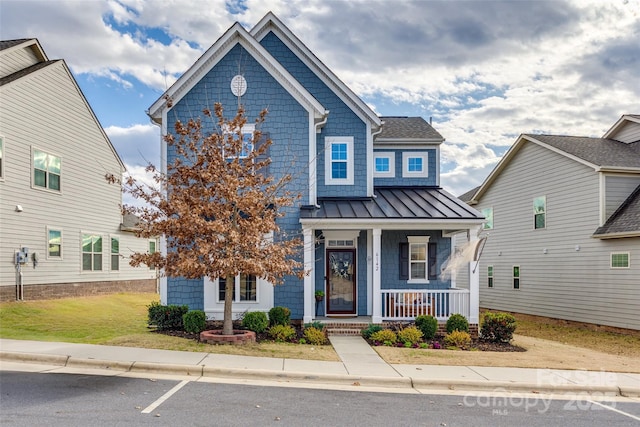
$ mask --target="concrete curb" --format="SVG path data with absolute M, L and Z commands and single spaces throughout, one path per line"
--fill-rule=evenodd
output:
M 130 371 L 132 363 L 128 362 L 112 361 L 103 360 L 97 359 L 90 359 L 70 357 L 69 358 L 66 364 L 66 367 L 75 368 L 85 368 L 98 369 L 113 370 L 125 372 Z
M 164 364 L 149 362 L 133 362 L 130 372 L 153 373 L 157 373 L 175 375 L 195 376 L 199 377 L 203 376 L 203 365 L 194 365 L 172 364 L 170 363 Z
M 15 352 L 0 351 L 0 360 L 16 362 L 33 363 L 57 366 L 66 366 L 69 356 L 40 354 L 35 353 Z

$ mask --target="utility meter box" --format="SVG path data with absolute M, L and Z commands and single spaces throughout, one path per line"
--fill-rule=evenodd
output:
M 25 264 L 28 262 L 29 256 L 29 248 L 27 247 L 22 247 L 21 249 L 15 252 L 15 261 L 14 259 L 15 264 Z

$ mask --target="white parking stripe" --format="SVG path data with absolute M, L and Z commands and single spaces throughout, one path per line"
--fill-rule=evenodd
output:
M 605 405 L 599 402 L 593 401 L 589 401 L 589 402 L 597 405 L 605 409 L 624 415 L 635 420 L 636 420 L 640 421 L 640 417 L 630 414 L 607 405 Z
M 162 396 L 142 411 L 143 414 L 147 414 L 151 412 L 159 406 L 170 397 L 186 385 L 190 381 L 183 380 Z

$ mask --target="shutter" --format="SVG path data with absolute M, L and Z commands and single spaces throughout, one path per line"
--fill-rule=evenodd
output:
M 428 245 L 428 257 L 427 261 L 428 265 L 428 280 L 437 280 L 437 273 L 436 269 L 437 265 L 437 244 L 429 242 Z
M 409 243 L 399 243 L 399 280 L 409 280 Z

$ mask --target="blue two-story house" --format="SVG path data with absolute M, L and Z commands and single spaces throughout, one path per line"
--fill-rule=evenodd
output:
M 303 280 L 289 276 L 283 285 L 274 287 L 260 278 L 244 275 L 236 277 L 233 311 L 238 314 L 248 311 L 267 310 L 276 305 L 291 308 L 293 318 L 309 322 L 318 316 L 337 317 L 369 316 L 374 323 L 394 319 L 410 319 L 419 314 L 433 314 L 443 321 L 452 313 L 463 313 L 473 325 L 478 323 L 478 274 L 467 261 L 464 284 L 454 275 L 441 275 L 442 268 L 465 241 L 472 244 L 478 240 L 478 231 L 483 221 L 481 214 L 440 188 L 439 173 L 440 146 L 445 139 L 421 117 L 379 117 L 341 81 L 273 14 L 269 13 L 249 32 L 237 22 L 211 46 L 150 108 L 148 113 L 153 122 L 161 126 L 163 135 L 172 132 L 174 121 L 202 117 L 202 110 L 219 101 L 232 116 L 240 102 L 250 120 L 266 108 L 269 113 L 260 130 L 271 139 L 269 172 L 277 178 L 287 173 L 293 177 L 288 190 L 302 195 L 300 202 L 281 219 L 280 228 L 289 235 L 304 237 L 301 256 L 309 273 Z M 162 303 L 187 304 L 193 309 L 202 309 L 212 318 L 223 318 L 224 288 L 218 281 L 165 278 L 161 283 Z M 162 142 L 163 164 L 175 158 L 171 148 Z M 317 290 L 324 290 L 325 298 L 317 303 L 314 295 Z

